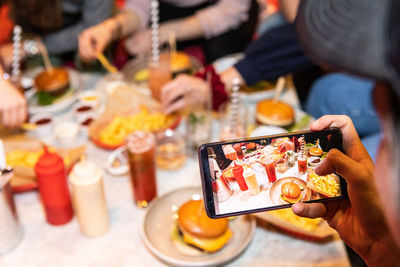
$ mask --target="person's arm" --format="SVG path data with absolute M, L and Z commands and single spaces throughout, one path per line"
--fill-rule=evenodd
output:
M 300 0 L 279 0 L 280 11 L 285 18 L 288 22 L 294 22 L 295 18 L 296 18 L 297 13 L 300 2 Z
M 135 0 L 137 1 L 127 0 L 124 9 L 119 13 L 111 18 L 108 19 L 99 24 L 89 28 L 82 32 L 79 36 L 79 54 L 82 59 L 86 61 L 92 60 L 96 58 L 96 53 L 103 52 L 107 45 L 113 41 L 129 35 L 136 31 L 145 27 L 146 26 L 146 22 L 149 18 L 150 8 L 150 0 Z
M 297 39 L 295 28 L 293 24 L 286 24 L 275 28 L 265 33 L 257 40 L 249 45 L 246 49 L 244 58 L 234 65 L 234 67 L 240 74 L 248 86 L 262 80 L 274 80 L 281 76 L 291 73 L 296 73 L 314 66 L 310 59 L 306 56 Z
M 160 27 L 160 43 L 163 44 L 167 43 L 171 32 L 175 35 L 176 40 L 181 41 L 189 40 L 202 37 L 209 38 L 219 35 L 229 30 L 237 28 L 240 24 L 248 18 L 248 9 L 250 8 L 251 0 L 222 0 L 217 3 L 206 8 L 199 10 L 193 15 L 184 18 L 172 20 L 161 24 Z M 150 51 L 151 43 L 151 31 L 147 28 L 135 33 L 131 38 L 127 39 L 126 44 L 127 51 L 131 54 L 142 54 Z M 149 17 L 142 15 L 143 16 L 142 20 L 149 20 Z M 137 6 L 133 4 L 127 7 L 133 8 L 135 6 L 138 10 Z M 143 12 L 146 9 L 142 8 Z
M 60 30 L 59 31 L 42 36 L 42 40 L 48 50 L 49 54 L 60 54 L 76 50 L 78 47 L 78 35 L 85 29 L 89 27 L 97 24 L 108 18 L 111 14 L 112 4 L 112 0 L 85 0 L 82 7 L 82 16 L 81 20 L 77 23 Z
M 343 138 L 343 145 L 346 155 L 335 149 L 330 150 L 326 158 L 315 171 L 319 175 L 326 175 L 334 172 L 340 175 L 346 180 L 347 184 L 348 198 L 336 201 L 330 201 L 323 203 L 314 203 L 310 204 L 302 203 L 297 203 L 292 206 L 294 213 L 300 216 L 313 218 L 320 217 L 326 219 L 329 225 L 333 228 L 337 230 L 342 240 L 355 250 L 369 266 L 394 266 L 400 261 L 400 249 L 397 247 L 388 227 L 383 210 L 382 203 L 377 191 L 374 181 L 374 165 L 368 153 L 362 144 L 350 118 L 346 116 L 332 116 L 330 115 L 322 117 L 311 124 L 310 129 L 314 131 L 318 131 L 332 127 L 336 127 L 342 130 Z
M 22 94 L 18 90 L 11 82 L 3 78 L 4 72 L 2 67 L 0 64 L 0 122 L 2 126 L 9 127 L 14 127 L 18 126 L 23 123 L 26 119 L 27 115 L 27 105 L 26 100 Z

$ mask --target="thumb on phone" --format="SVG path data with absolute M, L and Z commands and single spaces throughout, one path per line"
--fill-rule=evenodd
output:
M 362 172 L 368 172 L 368 170 L 363 167 L 363 165 L 356 161 L 355 161 L 340 151 L 336 149 L 331 149 L 328 154 L 326 158 L 322 162 L 315 170 L 318 175 L 327 175 L 332 173 L 336 173 L 343 177 L 347 181 L 348 185 L 355 186 L 360 189 L 364 187 L 365 183 L 365 177 L 370 176 L 369 174 L 365 174 Z

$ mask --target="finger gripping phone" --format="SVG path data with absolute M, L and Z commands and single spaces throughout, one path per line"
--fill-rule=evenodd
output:
M 319 202 L 343 198 L 347 195 L 345 180 L 339 175 L 335 173 L 324 176 L 317 175 L 315 170 L 325 159 L 329 151 L 334 148 L 343 152 L 342 143 L 343 143 L 341 130 L 334 128 L 316 132 L 308 131 L 237 140 L 209 143 L 201 145 L 198 151 L 203 193 L 204 205 L 208 216 L 212 218 L 220 218 L 289 207 L 295 202 Z

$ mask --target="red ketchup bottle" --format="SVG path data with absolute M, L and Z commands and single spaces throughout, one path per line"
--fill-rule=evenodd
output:
M 73 211 L 68 188 L 64 163 L 62 158 L 55 153 L 50 153 L 45 145 L 44 147 L 44 152 L 38 160 L 35 166 L 35 171 L 38 181 L 39 187 L 39 191 L 46 215 L 46 219 L 49 224 L 56 225 L 61 225 L 70 221 L 73 216 Z
M 240 188 L 241 191 L 245 191 L 248 190 L 248 187 L 245 180 L 244 181 L 243 172 L 243 167 L 235 164 L 232 171 Z

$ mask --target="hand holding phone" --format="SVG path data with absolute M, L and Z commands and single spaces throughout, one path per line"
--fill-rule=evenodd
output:
M 288 207 L 297 202 L 318 202 L 341 198 L 346 194 L 346 185 L 344 180 L 338 175 L 334 173 L 323 176 L 317 175 L 314 170 L 324 159 L 331 148 L 342 150 L 342 135 L 339 129 L 330 129 L 319 132 L 302 132 L 223 142 L 204 144 L 199 149 L 199 157 L 200 169 L 202 177 L 203 195 L 207 214 L 213 218 L 217 218 Z M 217 177 L 209 172 L 215 166 L 209 166 L 210 158 L 217 164 L 222 173 Z

